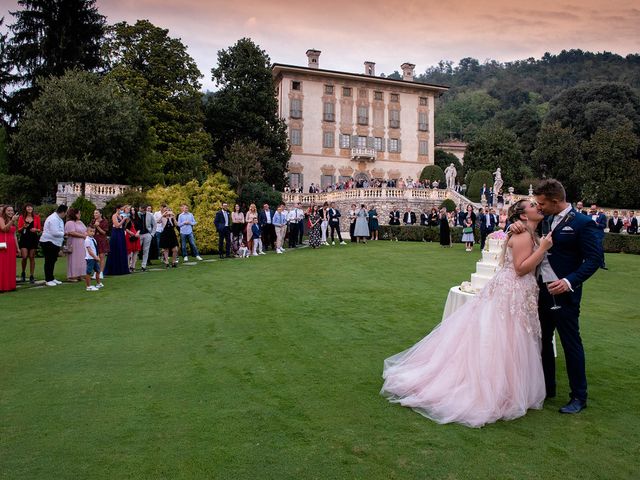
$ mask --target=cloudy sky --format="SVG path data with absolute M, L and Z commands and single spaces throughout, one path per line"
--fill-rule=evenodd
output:
M 213 88 L 210 72 L 216 61 L 216 52 L 231 45 L 242 36 L 249 36 L 269 54 L 273 62 L 306 65 L 305 51 L 310 48 L 321 50 L 320 67 L 361 73 L 365 59 L 376 62 L 377 73 L 391 73 L 406 61 L 416 64 L 417 74 L 442 59 L 457 61 L 469 55 L 483 61 L 488 58 L 505 61 L 541 56 L 546 52 L 556 53 L 563 49 L 577 48 L 593 51 L 611 51 L 623 55 L 640 52 L 640 3 L 636 0 L 539 0 L 535 2 L 516 0 L 406 0 L 325 0 L 314 2 L 277 0 L 97 0 L 98 7 L 111 24 L 123 20 L 132 22 L 143 17 L 169 30 L 172 36 L 181 38 L 205 75 L 202 81 L 205 88 Z M 16 9 L 16 0 L 0 0 L 3 12 Z M 9 15 L 5 23 L 12 23 Z

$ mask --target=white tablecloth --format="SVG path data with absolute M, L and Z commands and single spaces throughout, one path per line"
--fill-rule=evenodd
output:
M 473 294 L 467 293 L 460 290 L 459 286 L 455 286 L 450 289 L 448 295 L 443 314 L 443 320 L 452 313 L 458 309 L 468 301 L 476 296 Z

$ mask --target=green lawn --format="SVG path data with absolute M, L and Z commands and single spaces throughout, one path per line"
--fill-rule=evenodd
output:
M 88 293 L 79 284 L 48 288 L 31 288 L 0 295 L 0 478 L 5 479 L 437 479 L 631 479 L 640 477 L 640 336 L 638 284 L 640 257 L 620 254 L 607 256 L 608 271 L 600 271 L 586 284 L 581 323 L 587 354 L 590 401 L 588 410 L 576 416 L 562 416 L 556 411 L 566 401 L 567 381 L 559 354 L 559 397 L 523 418 L 478 429 L 436 424 L 406 408 L 390 404 L 379 395 L 383 359 L 415 343 L 439 322 L 449 287 L 469 278 L 479 253 L 466 254 L 462 245 L 446 251 L 434 244 L 382 242 L 298 251 L 245 260 L 228 260 L 107 279 L 104 291 Z

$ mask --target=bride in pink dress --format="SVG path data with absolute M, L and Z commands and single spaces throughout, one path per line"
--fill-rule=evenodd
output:
M 438 423 L 456 422 L 471 427 L 480 427 L 500 419 L 509 420 L 523 416 L 528 409 L 541 409 L 545 396 L 545 386 L 541 360 L 541 334 L 537 310 L 538 292 L 535 270 L 552 244 L 551 235 L 538 239 L 534 232 L 538 224 L 543 218 L 535 203 L 528 200 L 521 200 L 512 206 L 509 212 L 511 221 L 523 220 L 530 234 L 510 236 L 505 244 L 503 267 L 476 297 L 447 317 L 427 336 L 412 347 L 385 360 L 384 365 L 382 394 L 392 402 L 408 407 Z

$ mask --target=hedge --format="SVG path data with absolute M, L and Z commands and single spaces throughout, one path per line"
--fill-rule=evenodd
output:
M 380 225 L 379 230 L 379 238 L 383 240 L 416 241 L 439 242 L 439 227 L 411 226 L 400 226 Z M 605 253 L 624 253 L 640 255 L 640 235 L 636 235 L 605 233 L 603 244 Z M 452 227 L 451 234 L 453 243 L 461 243 L 462 231 L 462 227 Z
M 379 230 L 379 239 L 388 240 L 396 239 L 400 241 L 416 241 L 439 242 L 440 236 L 439 227 L 429 227 L 417 225 L 413 226 L 402 226 L 380 225 Z M 453 243 L 460 243 L 462 235 L 462 227 L 454 227 L 449 230 L 451 230 L 451 235 Z
M 611 233 L 605 233 L 603 245 L 605 253 L 619 253 L 640 254 L 640 235 L 635 235 Z

